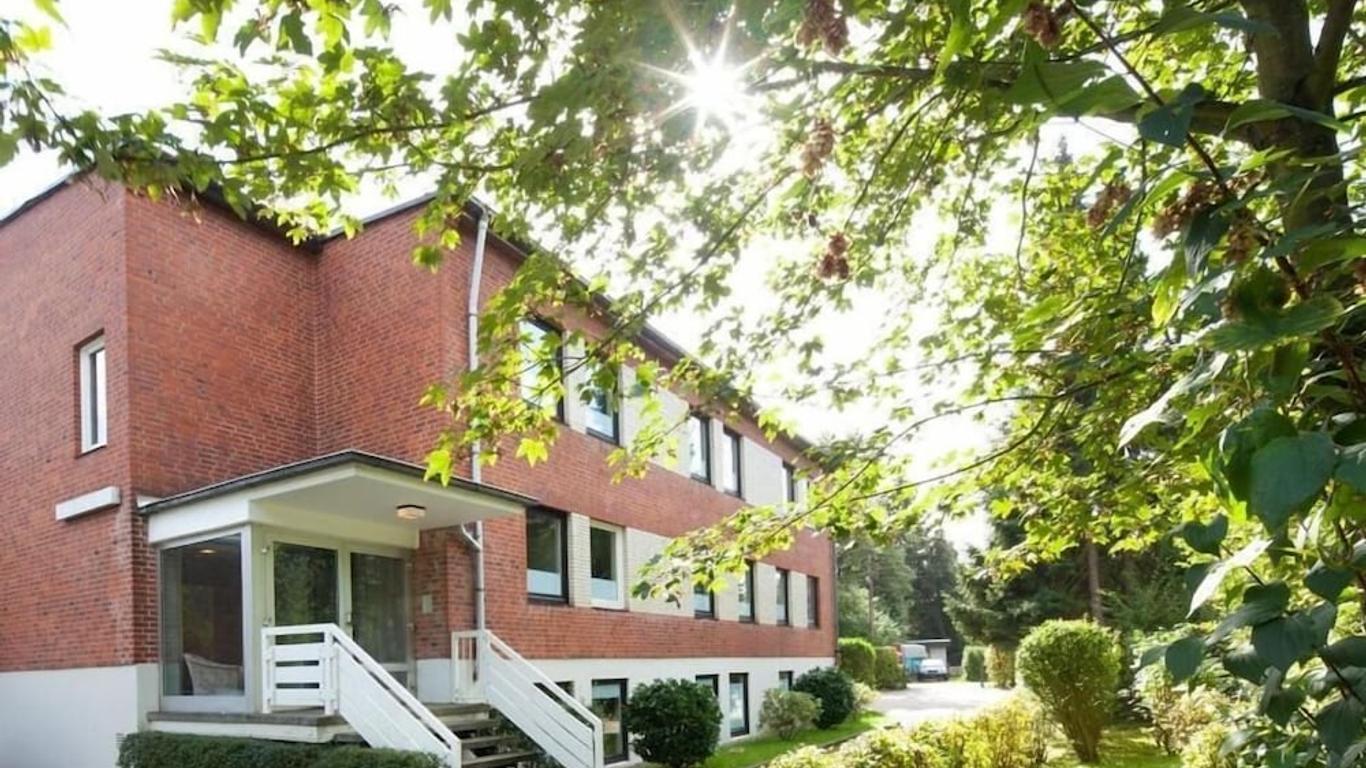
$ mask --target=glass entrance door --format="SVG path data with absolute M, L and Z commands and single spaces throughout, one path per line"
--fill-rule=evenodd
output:
M 272 548 L 274 625 L 279 626 L 325 623 L 338 623 L 340 610 L 338 557 L 336 550 L 275 541 Z M 295 636 L 294 642 L 312 642 L 315 638 Z
M 352 551 L 350 555 L 350 610 L 348 631 L 356 642 L 402 682 L 407 683 L 408 667 L 406 566 L 401 558 Z

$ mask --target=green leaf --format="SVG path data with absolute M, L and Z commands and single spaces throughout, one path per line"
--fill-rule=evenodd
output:
M 1311 272 L 1329 264 L 1355 259 L 1366 254 L 1366 237 L 1358 236 L 1345 236 L 1341 237 L 1313 240 L 1304 246 L 1294 262 L 1302 271 Z
M 1056 110 L 1059 114 L 1075 117 L 1080 117 L 1098 114 L 1111 114 L 1139 104 L 1144 100 L 1122 77 L 1112 76 L 1083 87 L 1076 94 L 1057 105 Z
M 1063 62 L 1044 62 L 1042 55 L 1034 56 L 1027 54 L 1020 75 L 1005 94 L 1005 100 L 1017 104 L 1042 104 L 1057 108 L 1078 97 L 1084 87 L 1089 81 L 1108 74 L 1108 70 L 1101 62 L 1087 59 Z
M 1264 316 L 1250 317 L 1216 326 L 1204 338 L 1213 348 L 1223 351 L 1249 351 L 1274 346 L 1290 338 L 1308 336 L 1334 324 L 1343 315 L 1343 307 L 1334 297 L 1318 296 L 1292 306 L 1282 312 L 1270 312 Z
M 1175 681 L 1179 683 L 1193 676 L 1198 669 L 1204 657 L 1205 651 L 1205 643 L 1201 637 L 1191 636 L 1176 641 L 1169 645 L 1164 654 L 1166 667 Z
M 1330 436 L 1321 432 L 1308 432 L 1292 437 L 1282 437 L 1272 440 L 1254 454 L 1251 461 L 1251 483 L 1249 491 L 1249 511 L 1260 519 L 1274 533 L 1283 529 L 1294 511 L 1313 500 L 1322 490 L 1333 472 L 1337 456 L 1337 449 Z
M 1226 428 L 1220 436 L 1219 444 L 1211 465 L 1212 471 L 1222 476 L 1236 499 L 1247 500 L 1251 484 L 1251 462 L 1254 454 L 1274 438 L 1297 435 L 1297 431 L 1290 420 L 1275 410 L 1267 407 L 1258 407 L 1240 421 Z
M 1315 717 L 1320 738 L 1323 744 L 1330 752 L 1341 753 L 1350 747 L 1355 740 L 1361 735 L 1363 720 L 1366 715 L 1366 709 L 1354 698 L 1347 697 L 1341 699 L 1320 709 Z
M 1231 675 L 1260 686 L 1269 666 L 1267 662 L 1259 656 L 1251 645 L 1245 645 L 1224 655 L 1222 659 L 1222 665 Z
M 1258 711 L 1268 716 L 1275 723 L 1284 726 L 1295 713 L 1306 698 L 1304 691 L 1297 687 L 1284 688 L 1284 672 L 1273 669 L 1266 679 Z
M 1241 105 L 1230 114 L 1225 127 L 1225 134 L 1247 124 L 1293 117 L 1330 128 L 1339 132 L 1350 132 L 1350 128 L 1340 121 L 1328 115 L 1311 110 L 1267 100 L 1252 100 Z
M 1184 88 L 1177 98 L 1152 111 L 1140 120 L 1137 126 L 1140 136 L 1153 141 L 1175 147 L 1182 147 L 1186 143 L 1195 105 L 1204 100 L 1206 95 L 1204 88 L 1197 83 L 1191 83 Z
M 65 26 L 65 21 L 58 10 L 55 0 L 34 0 L 34 4 L 40 12 L 57 22 Z
M 1305 578 L 1305 586 L 1317 596 L 1331 602 L 1335 602 L 1349 583 L 1352 577 L 1349 571 L 1333 568 L 1320 561 L 1309 572 Z
M 294 11 L 282 17 L 280 22 L 278 45 L 282 49 L 287 41 L 292 50 L 299 54 L 306 56 L 311 56 L 313 52 L 312 43 L 305 29 L 302 18 L 298 11 Z
M 1159 279 L 1154 289 L 1151 313 L 1155 324 L 1160 327 L 1168 324 L 1175 314 L 1180 304 L 1181 295 L 1187 279 L 1186 261 L 1175 257 Z
M 1366 493 L 1366 444 L 1352 445 L 1344 449 L 1336 471 L 1334 477 L 1338 480 L 1348 484 L 1359 492 Z
M 1288 671 L 1293 665 L 1312 651 L 1314 646 L 1313 629 L 1297 616 L 1284 616 L 1255 626 L 1252 632 L 1252 643 L 1258 655 L 1266 660 L 1272 666 L 1283 671 Z
M 1252 585 L 1245 590 L 1243 602 L 1238 609 L 1227 615 L 1216 627 L 1207 640 L 1211 644 L 1219 642 L 1240 627 L 1260 625 L 1281 617 L 1289 603 L 1291 589 L 1283 582 L 1273 582 L 1263 585 Z
M 973 33 L 971 0 L 949 0 L 950 25 L 949 32 L 940 51 L 935 75 L 940 78 L 949 65 L 958 54 L 971 47 Z
M 1189 521 L 1182 528 L 1181 534 L 1186 543 L 1195 551 L 1218 556 L 1220 552 L 1220 547 L 1228 531 L 1228 518 L 1221 514 L 1216 517 L 1208 525 L 1195 521 Z
M 1351 636 L 1338 641 L 1322 649 L 1321 655 L 1324 660 L 1338 667 L 1366 667 L 1366 637 L 1360 636 Z

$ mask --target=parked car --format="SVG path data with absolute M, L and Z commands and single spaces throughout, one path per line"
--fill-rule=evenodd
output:
M 921 680 L 932 679 L 947 681 L 949 677 L 948 667 L 945 661 L 941 659 L 927 658 L 920 661 L 917 672 L 917 679 Z

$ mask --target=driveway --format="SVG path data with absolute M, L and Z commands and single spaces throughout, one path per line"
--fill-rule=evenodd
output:
M 959 682 L 911 682 L 905 690 L 881 692 L 872 708 L 904 726 L 935 719 L 942 719 L 969 714 L 1008 698 L 1012 692 L 988 686 L 984 688 L 977 683 Z

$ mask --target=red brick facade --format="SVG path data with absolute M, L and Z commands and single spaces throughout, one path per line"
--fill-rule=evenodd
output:
M 435 275 L 410 264 L 411 214 L 378 220 L 357 237 L 306 250 L 210 206 L 193 214 L 101 185 L 76 183 L 56 191 L 0 226 L 0 330 L 10 354 L 0 369 L 0 546 L 0 670 L 107 665 L 156 660 L 156 565 L 134 502 L 136 495 L 163 496 L 329 452 L 352 449 L 420 462 L 441 422 L 435 412 L 415 405 L 426 384 L 463 367 L 467 358 L 464 306 L 474 238 L 470 236 Z M 488 624 L 527 656 L 830 656 L 833 652 L 833 559 L 827 539 L 803 536 L 794 550 L 771 557 L 772 564 L 820 576 L 822 627 L 805 629 L 534 604 L 525 597 L 525 526 L 515 517 L 487 523 Z M 707 486 L 663 469 L 620 484 L 610 483 L 606 443 L 564 427 L 550 460 L 534 468 L 509 460 L 485 471 L 484 481 L 539 498 L 548 506 L 668 536 L 713 522 L 739 503 Z M 450 629 L 469 627 L 473 612 L 471 556 L 457 531 L 425 532 L 413 564 L 414 593 L 432 597 L 433 613 L 414 612 L 419 658 L 448 655 Z M 102 331 L 108 344 L 109 446 L 79 456 L 75 354 L 81 343 Z M 121 489 L 122 505 L 66 521 L 54 520 L 54 503 L 110 484 Z M 489 296 L 514 273 L 521 257 L 489 239 L 482 296 Z M 735 425 L 753 439 L 762 440 L 753 425 Z M 770 447 L 790 458 L 788 446 Z

